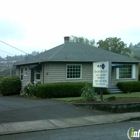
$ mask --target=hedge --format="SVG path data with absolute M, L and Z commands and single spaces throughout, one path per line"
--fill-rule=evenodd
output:
M 85 83 L 53 83 L 51 84 L 42 84 L 38 85 L 38 88 L 37 97 L 44 98 L 52 98 L 67 97 L 77 97 L 81 95 L 81 89 L 84 87 Z
M 103 94 L 108 94 L 108 92 L 107 88 L 103 88 Z M 100 88 L 95 88 L 95 93 L 101 94 L 100 93 Z
M 138 81 L 132 81 L 128 82 L 119 82 L 117 83 L 117 87 L 121 89 L 124 93 L 138 92 L 140 91 L 140 82 Z
M 39 84 L 37 90 L 37 95 L 35 96 L 42 98 L 54 98 L 69 97 L 77 97 L 81 96 L 82 92 L 82 88 L 84 87 L 86 83 L 82 83 L 76 82 L 74 83 L 59 83 L 43 84 Z M 99 90 L 97 89 L 95 89 L 95 92 L 99 92 Z M 93 84 L 89 83 L 90 86 L 93 86 L 91 85 Z M 104 90 L 105 92 L 108 90 Z
M 10 95 L 20 94 L 21 86 L 21 82 L 19 77 L 15 76 L 6 76 L 0 79 L 0 93 L 5 96 Z

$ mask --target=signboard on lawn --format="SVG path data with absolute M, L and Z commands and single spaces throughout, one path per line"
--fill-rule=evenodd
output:
M 101 87 L 106 88 L 109 86 L 109 62 L 105 61 L 106 62 L 94 62 L 93 65 L 93 87 L 100 87 L 103 88 Z

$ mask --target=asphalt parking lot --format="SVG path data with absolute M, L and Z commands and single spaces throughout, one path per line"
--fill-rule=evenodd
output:
M 37 99 L 27 98 L 19 96 L 8 96 L 4 97 L 0 97 L 0 123 L 17 122 L 26 121 L 30 121 L 47 119 L 51 119 L 68 118 L 86 116 L 91 116 L 95 115 L 110 114 L 106 112 L 89 109 L 88 109 L 77 107 L 69 103 L 66 103 L 49 99 Z

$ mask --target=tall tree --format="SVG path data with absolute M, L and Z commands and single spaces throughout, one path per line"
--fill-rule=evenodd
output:
M 86 44 L 93 46 L 95 45 L 95 40 L 94 39 L 90 40 L 84 37 L 71 36 L 70 38 L 70 42 L 73 42 L 78 43 L 78 42 Z
M 129 56 L 131 53 L 131 51 L 123 41 L 121 41 L 121 38 L 113 37 L 109 37 L 111 38 L 107 38 L 103 41 L 104 40 L 99 40 L 97 43 L 97 47 L 104 49 L 108 51 L 111 51 L 112 52 L 121 54 Z
M 131 43 L 130 42 L 129 48 L 132 49 L 133 48 L 133 44 Z

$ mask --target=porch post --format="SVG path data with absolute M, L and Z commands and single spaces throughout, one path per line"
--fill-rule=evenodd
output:
M 108 83 L 108 87 L 107 88 L 111 87 L 112 85 L 112 75 L 113 77 L 112 72 L 112 63 L 113 62 L 109 61 L 109 67 L 108 72 L 109 70 L 108 75 L 109 78 L 107 79 L 109 80 Z

